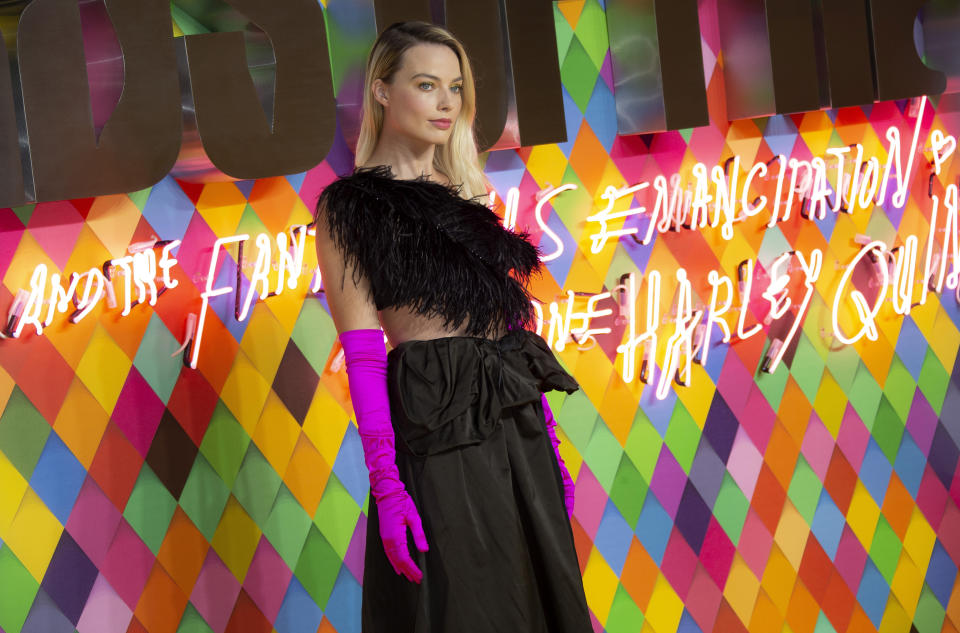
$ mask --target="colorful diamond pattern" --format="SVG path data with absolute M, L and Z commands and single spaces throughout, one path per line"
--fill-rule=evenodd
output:
M 594 629 L 607 632 L 736 631 L 960 631 L 960 311 L 946 293 L 902 318 L 881 323 L 878 340 L 838 349 L 822 337 L 817 324 L 829 317 L 830 275 L 858 231 L 887 239 L 927 228 L 924 198 L 816 222 L 790 222 L 719 241 L 700 233 L 669 234 L 642 248 L 625 239 L 593 255 L 586 219 L 604 189 L 740 155 L 745 165 L 780 153 L 800 158 L 823 155 L 825 148 L 859 142 L 882 153 L 882 131 L 907 120 L 900 103 L 773 117 L 640 137 L 618 137 L 603 0 L 564 0 L 554 3 L 568 142 L 491 153 L 485 171 L 499 191 L 520 187 L 520 226 L 537 227 L 527 205 L 540 187 L 573 182 L 579 187 L 544 207 L 544 219 L 566 249 L 531 287 L 536 297 L 611 288 L 625 271 L 733 269 L 744 258 L 768 264 L 783 250 L 822 248 L 829 272 L 819 284 L 790 361 L 772 376 L 757 371 L 765 346 L 757 339 L 712 347 L 708 363 L 661 402 L 635 384 L 623 385 L 613 339 L 582 353 L 571 344 L 558 355 L 584 387 L 574 395 L 549 394 L 558 417 L 563 456 L 578 485 L 573 529 Z M 275 232 L 308 220 L 315 195 L 351 157 L 340 143 L 329 160 L 306 174 L 238 183 L 185 184 L 169 177 L 145 191 L 0 211 L 0 267 L 5 305 L 39 262 L 64 275 L 122 254 L 130 242 L 154 236 L 181 240 L 178 282 L 153 306 L 135 306 L 127 318 L 101 305 L 84 321 L 0 345 L 0 633 L 93 633 L 358 632 L 368 487 L 343 369 L 335 365 L 336 333 L 325 301 L 298 290 L 255 303 L 245 323 L 235 321 L 232 295 L 211 302 L 199 369 L 187 370 L 175 355 L 187 313 L 197 310 L 213 239 L 237 233 Z M 705 32 L 703 43 L 712 112 L 722 95 L 722 58 L 714 37 Z M 222 254 L 216 285 L 236 279 L 236 246 Z M 174 35 L 203 31 L 174 6 Z M 240 289 L 249 289 L 249 245 Z

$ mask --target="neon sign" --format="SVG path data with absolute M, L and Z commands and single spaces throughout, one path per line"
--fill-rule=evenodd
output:
M 683 267 L 675 270 L 675 291 L 666 316 L 661 309 L 662 272 L 626 273 L 613 288 L 597 293 L 566 291 L 562 300 L 533 304 L 537 315 L 536 331 L 559 353 L 572 342 L 581 350 L 614 333 L 610 319 L 622 325 L 624 340 L 617 347 L 623 381 L 649 383 L 656 398 L 665 399 L 672 383 L 690 385 L 693 364 L 706 365 L 717 332 L 721 343 L 749 339 L 767 330 L 770 340 L 759 370 L 774 374 L 795 341 L 823 272 L 824 252 L 815 250 L 781 252 L 759 276 L 757 261 L 744 259 L 736 268 L 735 278 L 717 269 L 707 272 L 707 301 L 696 302 L 689 272 Z M 904 204 L 917 160 L 923 102 L 908 153 L 902 150 L 898 130 L 887 130 L 888 155 L 884 166 L 877 157 L 865 157 L 863 145 L 827 149 L 825 156 L 803 161 L 780 155 L 742 170 L 738 156 L 711 168 L 699 163 L 692 167 L 693 180 L 684 184 L 679 174 L 618 188 L 606 187 L 599 197 L 605 203 L 585 219 L 600 226 L 590 235 L 591 252 L 598 252 L 611 241 L 627 237 L 642 245 L 651 242 L 654 232 L 716 228 L 722 240 L 732 239 L 732 225 L 769 209 L 768 228 L 790 218 L 797 201 L 805 218 L 812 220 L 890 198 L 893 204 Z M 862 234 L 853 239 L 860 249 L 843 269 L 828 301 L 833 339 L 845 345 L 878 338 L 877 319 L 888 301 L 896 314 L 905 315 L 945 287 L 960 293 L 960 224 L 957 182 L 946 185 L 941 198 L 931 189 L 930 230 L 922 253 L 918 235 L 906 235 L 896 247 Z M 18 292 L 8 312 L 6 336 L 19 337 L 29 328 L 41 335 L 58 314 L 69 312 L 68 321 L 78 323 L 103 301 L 126 317 L 138 304 L 155 305 L 160 294 L 179 285 L 171 274 L 180 242 L 152 240 L 129 246 L 128 254 L 70 276 L 65 289 L 61 276 L 38 264 L 30 278 L 28 289 Z M 215 239 L 200 293 L 200 309 L 188 316 L 183 352 L 186 365 L 197 367 L 211 299 L 234 294 L 234 319 L 245 321 L 254 303 L 300 287 L 308 236 L 315 235 L 315 227 L 299 225 L 279 234 L 241 234 Z M 546 204 L 577 185 L 548 186 L 537 192 L 534 218 L 546 239 L 554 244 L 541 258 L 545 263 L 563 255 L 564 241 L 546 225 L 543 215 Z M 935 130 L 929 138 L 931 183 L 957 148 L 955 138 Z M 630 215 L 648 213 L 644 207 L 624 209 L 624 203 L 645 190 L 656 197 L 645 232 L 621 224 Z M 514 229 L 521 195 L 512 187 L 504 198 L 503 225 Z M 236 282 L 224 281 L 217 271 L 230 260 L 229 251 L 235 252 Z M 750 196 L 756 180 L 775 180 L 775 194 Z M 308 291 L 322 292 L 322 277 L 316 267 Z M 836 164 L 833 188 L 827 171 Z

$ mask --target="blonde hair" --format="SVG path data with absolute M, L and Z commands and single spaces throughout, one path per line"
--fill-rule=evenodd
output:
M 373 96 L 373 82 L 378 78 L 389 84 L 402 63 L 403 52 L 416 44 L 425 43 L 444 45 L 453 50 L 459 60 L 462 78 L 462 103 L 459 117 L 454 121 L 448 143 L 437 146 L 434 156 L 434 168 L 444 174 L 452 184 L 460 186 L 460 195 L 467 199 L 486 195 L 486 180 L 479 163 L 474 127 L 476 111 L 476 95 L 473 74 L 466 51 L 460 42 L 446 29 L 426 22 L 410 21 L 392 24 L 379 35 L 372 48 L 367 62 L 363 101 L 363 113 L 355 159 L 355 166 L 363 166 L 371 156 L 380 137 L 384 121 L 383 107 Z

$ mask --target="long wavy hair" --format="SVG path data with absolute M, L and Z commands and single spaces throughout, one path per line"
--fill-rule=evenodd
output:
M 486 195 L 486 181 L 479 164 L 474 125 L 476 110 L 476 96 L 474 79 L 468 56 L 462 44 L 446 29 L 420 20 L 392 24 L 379 35 L 372 48 L 367 61 L 363 101 L 363 113 L 354 165 L 363 166 L 372 154 L 380 138 L 384 120 L 383 106 L 374 98 L 372 86 L 376 78 L 390 84 L 402 63 L 403 52 L 416 44 L 427 43 L 443 45 L 451 49 L 458 56 L 462 78 L 462 104 L 458 118 L 453 122 L 452 131 L 447 143 L 436 147 L 434 155 L 434 168 L 444 174 L 452 184 L 460 187 L 460 195 L 467 199 Z

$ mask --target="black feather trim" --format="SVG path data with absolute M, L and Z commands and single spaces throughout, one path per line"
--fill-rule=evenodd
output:
M 317 213 L 325 213 L 332 240 L 343 253 L 348 270 L 352 267 L 355 281 L 362 275 L 369 279 L 373 300 L 378 310 L 390 307 L 408 307 L 420 315 L 443 318 L 444 328 L 457 330 L 467 321 L 466 336 L 487 336 L 503 328 L 530 328 L 535 318 L 527 285 L 532 274 L 540 272 L 539 252 L 526 233 L 515 233 L 504 228 L 498 216 L 480 202 L 460 198 L 457 187 L 450 187 L 421 178 L 410 180 L 396 179 L 387 165 L 371 168 L 361 168 L 327 186 L 318 199 Z

